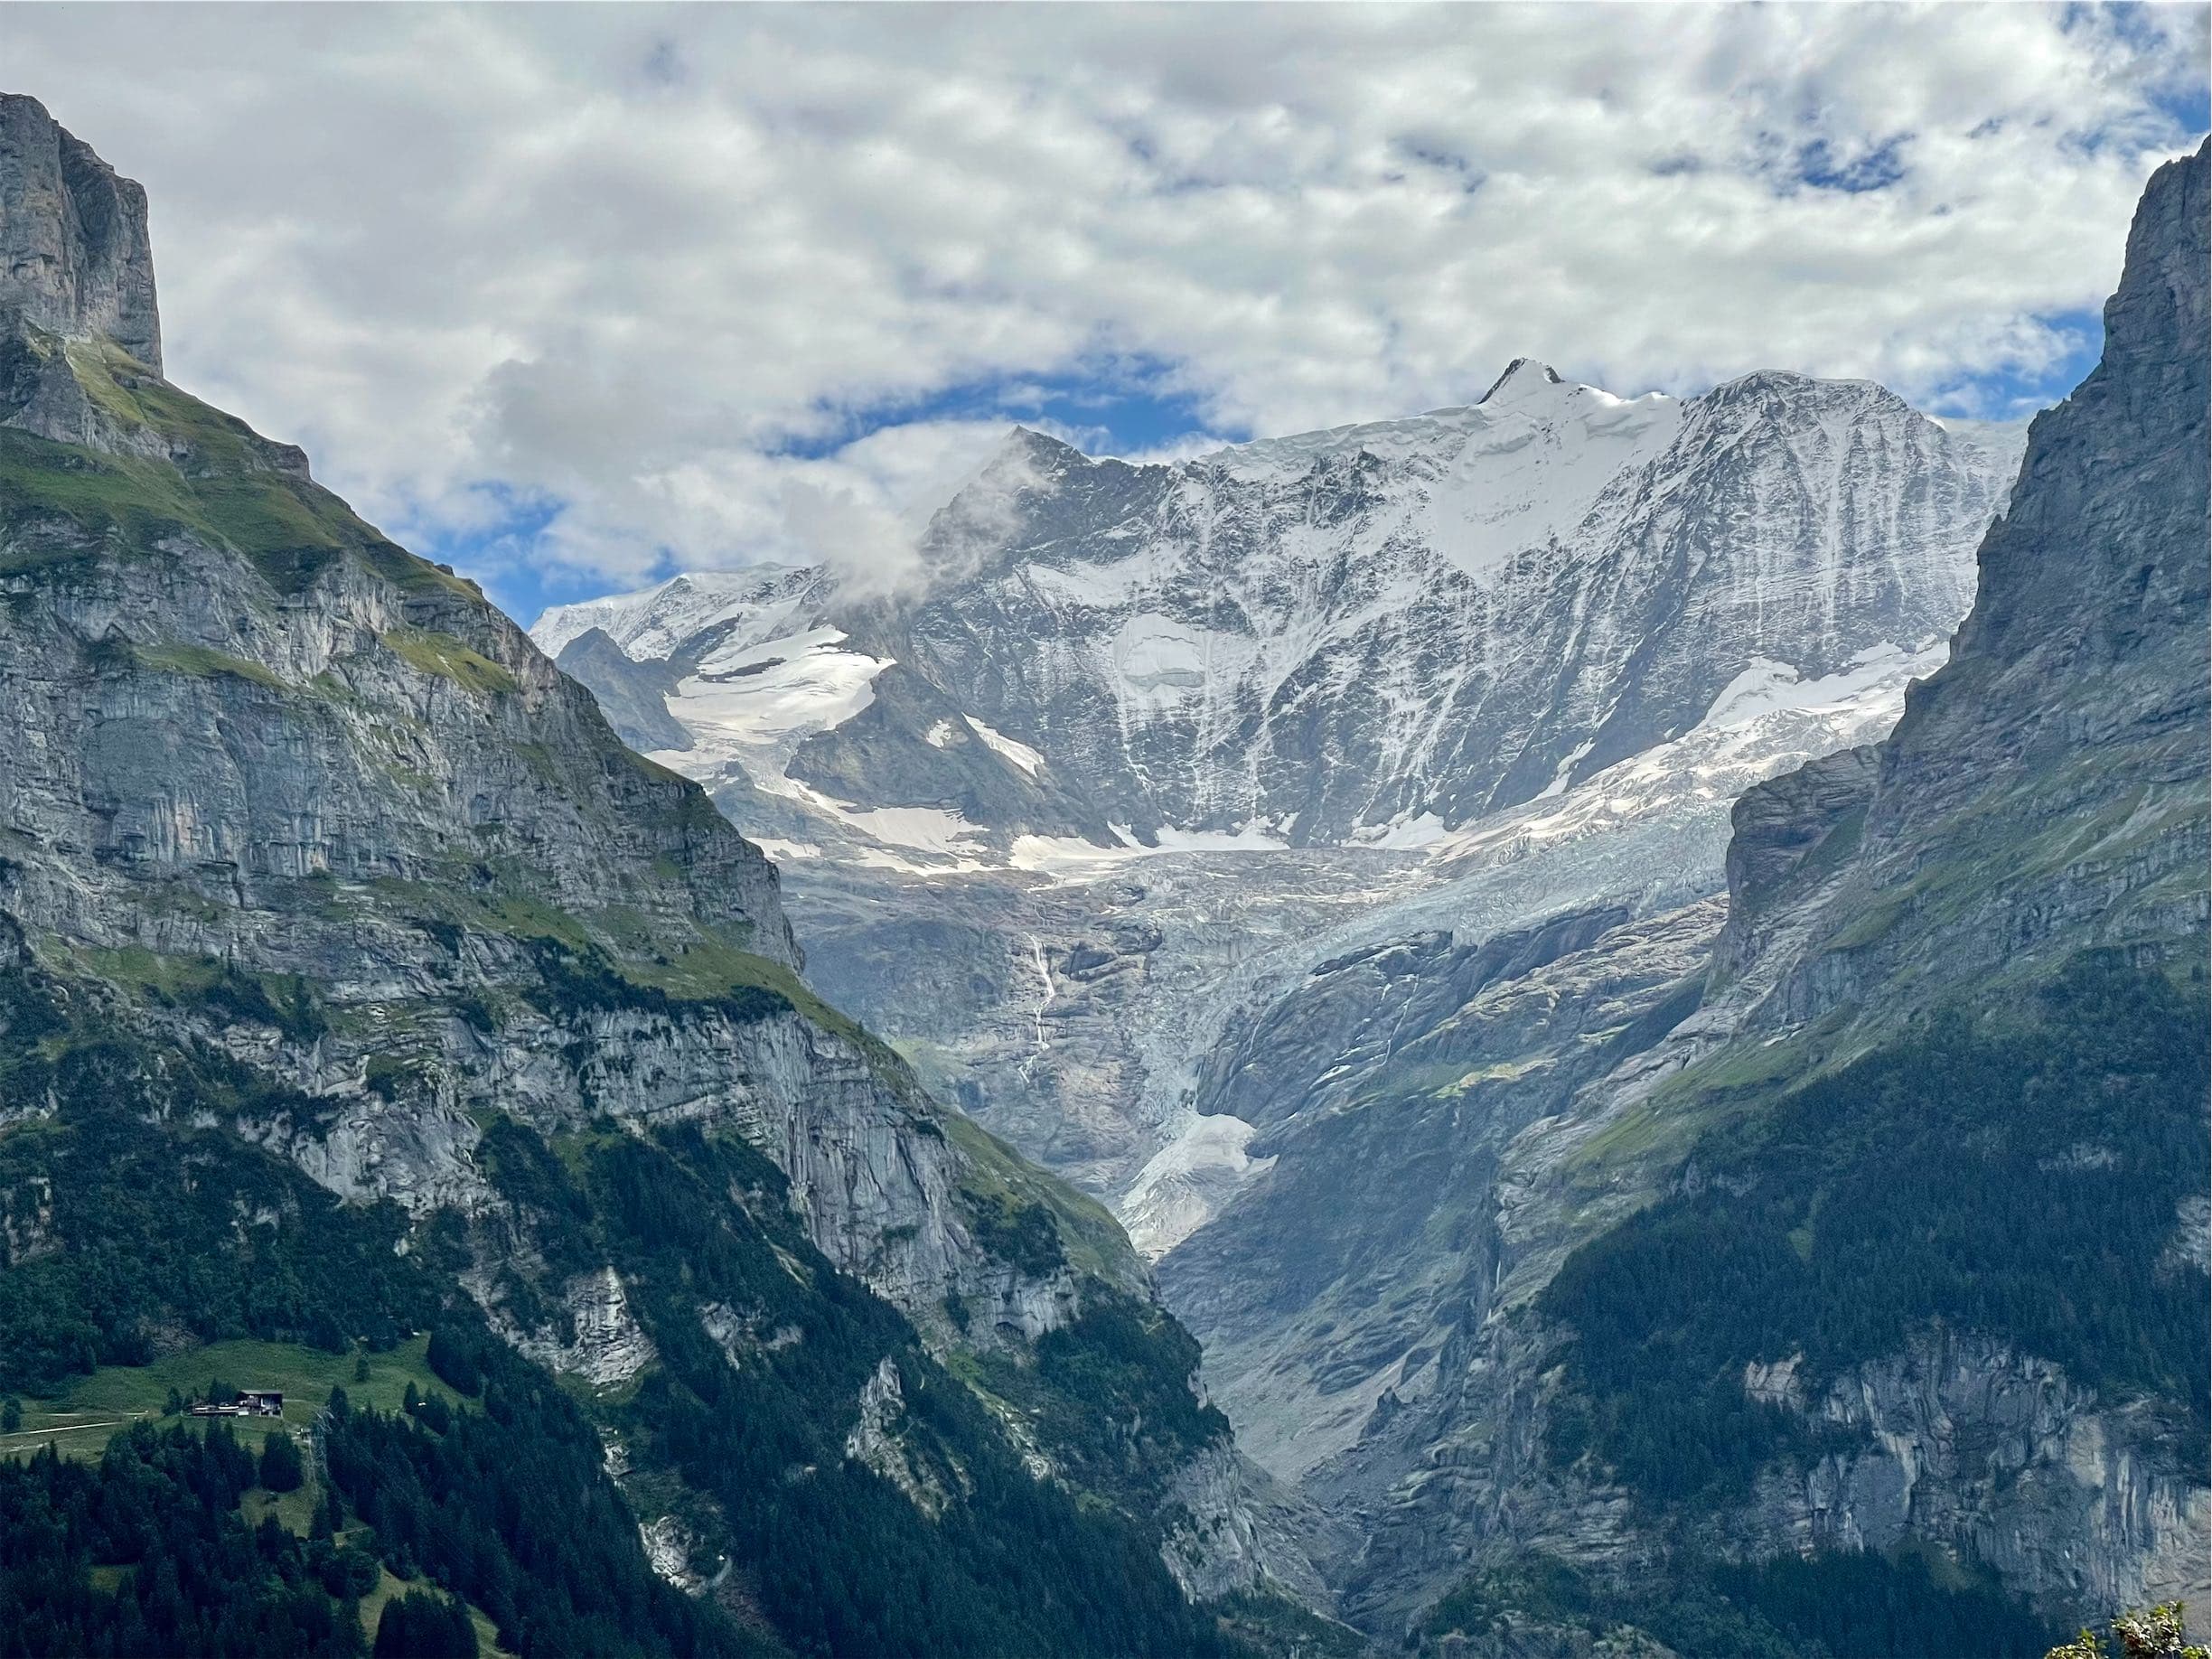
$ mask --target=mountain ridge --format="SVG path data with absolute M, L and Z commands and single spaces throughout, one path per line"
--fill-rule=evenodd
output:
M 240 1336 L 340 1352 L 433 1327 L 530 1406 L 516 1469 L 583 1439 L 578 1527 L 627 1515 L 642 1532 L 590 1540 L 653 1617 L 620 1638 L 647 1651 L 930 1645 L 1233 1646 L 1197 1598 L 1248 1594 L 1296 1623 L 1261 1559 L 1295 1582 L 1305 1570 L 1262 1521 L 1224 1423 L 1195 1389 L 1195 1349 L 1163 1312 L 1112 1218 L 927 1095 L 904 1060 L 807 985 L 773 865 L 686 779 L 624 748 L 588 695 L 467 582 L 405 552 L 310 481 L 304 457 L 184 394 L 106 331 L 106 312 L 60 318 L 42 295 L 0 311 L 0 677 L 16 726 L 0 758 L 0 1388 L 49 1391 L 97 1366 L 127 1369 L 166 1349 Z M 147 1247 L 180 1271 L 135 1276 L 108 1168 L 149 1170 L 164 1202 L 142 1220 Z M 518 1566 L 512 1517 L 549 1499 L 507 1491 L 508 1532 L 483 1544 L 539 1618 L 567 1592 Z M 84 230 L 53 195 L 0 198 L 8 239 L 66 242 Z M 76 143 L 22 99 L 0 137 L 55 154 Z M 331 1502 L 374 1506 L 360 1467 L 333 1460 L 316 1476 Z M 995 1538 L 1019 1535 L 1027 1588 L 987 1563 Z M 530 1639 L 517 1601 L 493 1609 L 510 1643 Z M 789 1540 L 804 1539 L 808 1583 L 776 1566 Z M 389 1420 L 397 1443 L 446 1431 Z M 560 1637 L 577 1651 L 609 1651 L 607 1635 Z
M 1954 437 L 1876 386 L 1772 373 L 1745 376 L 1696 399 L 1617 398 L 1545 372 L 1522 395 L 1425 416 L 1240 445 L 1170 467 L 1094 461 L 1054 440 L 1010 438 L 923 537 L 921 592 L 841 606 L 834 589 L 820 590 L 804 622 L 784 637 L 838 686 L 869 684 L 891 664 L 943 705 L 1033 750 L 1067 798 L 1045 813 L 1008 768 L 994 782 L 947 777 L 917 730 L 858 691 L 780 705 L 791 742 L 721 747 L 730 764 L 773 793 L 824 795 L 864 812 L 891 807 L 953 811 L 985 847 L 1019 834 L 1185 833 L 1265 834 L 1298 846 L 1352 843 L 1432 815 L 1447 829 L 1595 772 L 1693 726 L 1739 668 L 1777 654 L 1814 679 L 1879 642 L 1908 646 L 1945 633 L 1965 607 L 1965 552 L 1994 503 L 2003 448 Z M 555 649 L 590 615 L 666 661 L 674 643 L 619 620 L 709 580 L 680 576 L 640 594 L 551 609 L 534 625 Z M 1343 753 L 1362 798 L 1299 782 L 1321 750 Z M 693 701 L 676 700 L 697 732 L 718 727 L 730 698 Z M 713 577 L 744 611 L 745 575 Z M 1699 646 L 1666 642 L 1687 625 Z M 870 757 L 845 750 L 865 733 Z
M 1333 1654 L 1371 1639 L 1437 1659 L 1835 1652 L 1838 1607 L 1879 1607 L 1892 1645 L 2025 1645 L 2077 1612 L 2207 1590 L 2207 1026 L 2208 144 L 2146 190 L 2097 369 L 2030 429 L 2008 489 L 1998 439 L 1945 429 L 1876 386 L 1761 371 L 1692 399 L 1617 398 L 1517 358 L 1476 405 L 1139 468 L 1020 429 L 929 523 L 917 593 L 842 591 L 822 567 L 694 576 L 548 614 L 527 637 L 467 583 L 385 540 L 275 444 L 163 380 L 142 199 L 26 98 L 0 105 L 0 245 L 54 252 L 0 304 L 0 1386 L 43 1397 L 225 1337 L 367 1362 L 416 1336 L 445 1392 L 391 1412 L 331 1398 L 307 1461 L 333 1538 L 246 1531 L 220 1439 L 167 1443 L 251 1588 L 353 1627 L 335 1581 L 425 1571 L 525 1651 Z M 68 1554 L 39 1568 L 120 1622 L 157 1603 Z M 112 1481 L 168 1456 L 142 1426 L 98 1467 Z

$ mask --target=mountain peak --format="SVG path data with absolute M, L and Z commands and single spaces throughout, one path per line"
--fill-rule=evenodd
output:
M 161 341 L 145 191 L 136 182 L 120 177 L 86 145 L 61 127 L 35 98 L 0 93 L 0 315 L 14 313 L 43 330 L 71 338 L 106 337 L 157 373 L 161 370 Z
M 1024 456 L 1034 463 L 1058 470 L 1086 464 L 1089 458 L 1079 449 L 1064 441 L 1034 428 L 1017 423 L 1010 429 L 999 453 Z
M 1820 383 L 1814 377 L 1796 370 L 1776 369 L 1764 369 L 1748 371 L 1719 383 L 1714 389 L 1716 392 L 1756 394 L 1794 393 Z
M 1546 388 L 1563 384 L 1561 377 L 1548 365 L 1530 357 L 1523 356 L 1514 359 L 1477 402 L 1478 407 L 1494 403 L 1511 404 Z
M 1793 370 L 1770 369 L 1752 371 L 1717 384 L 1698 401 L 1708 408 L 1764 418 L 1805 419 L 1871 415 L 1881 418 L 1914 422 L 1933 420 L 1894 391 L 1878 382 L 1865 379 L 1817 377 Z M 2019 453 L 2019 441 L 2007 436 L 2001 427 L 1993 426 L 1974 442 L 2010 461 Z

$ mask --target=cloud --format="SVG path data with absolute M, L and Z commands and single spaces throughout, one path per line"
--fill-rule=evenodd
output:
M 2204 8 L 1828 7 L 835 6 L 702 8 L 12 7 L 4 74 L 151 192 L 170 370 L 180 382 L 311 450 L 320 473 L 403 537 L 482 564 L 518 596 L 548 582 L 629 583 L 667 567 L 827 556 L 887 576 L 913 556 L 913 522 L 1041 404 L 1087 446 L 1176 451 L 1176 432 L 1121 435 L 1117 398 L 1186 412 L 1193 430 L 1278 433 L 1466 401 L 1523 352 L 1619 391 L 1689 390 L 1760 366 L 1875 378 L 1958 413 L 1994 412 L 2068 371 L 2117 273 L 2128 217 L 2149 167 L 2196 137 L 2207 49 Z
M 902 588 L 915 576 L 918 561 L 911 529 L 880 502 L 867 500 L 849 489 L 829 489 L 796 478 L 783 481 L 778 500 L 783 523 L 813 560 L 840 572 L 848 591 L 862 595 Z

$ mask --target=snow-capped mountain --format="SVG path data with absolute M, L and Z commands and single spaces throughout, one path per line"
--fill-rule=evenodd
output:
M 751 755 L 757 765 L 781 772 L 781 764 L 762 761 L 760 751 L 778 748 L 848 717 L 870 700 L 869 681 L 886 664 L 839 648 L 843 634 L 818 624 L 836 585 L 820 568 L 762 566 L 741 571 L 686 574 L 639 593 L 554 607 L 531 630 L 539 647 L 561 663 L 607 661 L 600 641 L 612 645 L 638 672 L 589 667 L 577 676 L 606 699 L 599 681 L 609 674 L 672 702 L 686 734 L 683 742 L 642 742 L 642 748 L 698 748 L 701 763 Z
M 928 525 L 916 592 L 857 601 L 820 569 L 683 576 L 642 592 L 549 610 L 532 632 L 639 745 L 698 779 L 781 863 L 820 979 L 879 1028 L 930 1053 L 941 1083 L 1025 1150 L 1114 1203 L 1143 1245 L 1162 1251 L 1208 1221 L 1244 1177 L 1234 1127 L 1192 1113 L 1206 1054 L 1238 1020 L 1329 957 L 1427 928 L 1476 940 L 1569 907 L 1617 904 L 1639 914 L 1719 891 L 1732 799 L 1766 776 L 1887 732 L 1910 678 L 1933 671 L 1971 598 L 1973 550 L 2018 463 L 2019 428 L 1942 426 L 1877 386 L 1768 372 L 1692 398 L 1618 398 L 1520 361 L 1474 406 L 1230 447 L 1178 465 L 1130 466 L 1018 429 Z
M 1394 1242 L 1330 1339 L 1334 1302 L 1276 1318 L 1308 1267 L 1270 1195 L 1347 1181 L 1350 1232 L 1381 1237 L 1394 1204 L 1308 1130 L 1352 1111 L 1405 1017 L 1512 968 L 1511 983 L 1611 929 L 1644 951 L 1627 969 L 1531 980 L 1523 1013 L 1555 1043 L 1525 1064 L 1564 1080 L 1702 968 L 1720 923 L 1732 802 L 1758 782 L 1888 733 L 1913 681 L 1936 670 L 1973 595 L 1973 553 L 2017 470 L 2021 430 L 1939 425 L 1878 386 L 1760 373 L 1693 398 L 1618 398 L 1519 361 L 1474 406 L 1238 446 L 1176 465 L 1129 465 L 1018 430 L 928 526 L 915 592 L 857 601 L 806 571 L 681 577 L 646 592 L 549 612 L 534 632 L 642 744 L 664 710 L 684 737 L 658 746 L 777 858 L 815 981 L 897 1045 L 933 1087 L 1045 1166 L 1106 1200 L 1205 1339 L 1238 1430 L 1284 1479 L 1350 1451 L 1387 1391 L 1411 1383 L 1468 1263 L 1451 1249 Z M 1426 1182 L 1396 1182 L 1416 1213 L 1465 1176 L 1448 1122 Z M 1429 1083 L 1467 1088 L 1489 1076 L 1476 1057 Z
M 1692 729 L 1745 672 L 1824 680 L 1881 650 L 1917 650 L 1945 636 L 1971 599 L 1971 552 L 2017 462 L 2017 432 L 1948 430 L 1874 384 L 1758 373 L 1693 398 L 1618 398 L 1518 361 L 1475 406 L 1236 446 L 1176 465 L 1129 466 L 1018 429 L 924 534 L 922 591 L 887 600 L 846 601 L 820 570 L 681 576 L 643 593 L 550 610 L 533 633 L 556 655 L 600 632 L 640 668 L 691 740 L 678 764 L 712 784 L 736 777 L 801 808 L 941 858 L 973 858 L 1024 831 L 1154 843 L 1163 831 L 1240 836 L 1294 845 L 1402 844 L 1570 785 Z M 587 684 L 609 679 L 576 654 Z

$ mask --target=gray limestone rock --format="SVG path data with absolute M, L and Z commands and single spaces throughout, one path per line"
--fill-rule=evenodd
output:
M 462 1216 L 473 1257 L 461 1280 L 520 1351 L 595 1388 L 619 1387 L 656 1360 L 637 1286 L 610 1268 L 553 1279 L 477 1158 L 485 1125 L 503 1114 L 539 1130 L 643 1134 L 677 1122 L 741 1137 L 781 1171 L 793 1214 L 828 1261 L 905 1314 L 935 1353 L 988 1351 L 1018 1364 L 1100 1294 L 1148 1300 L 1148 1279 L 1111 1219 L 930 1099 L 904 1061 L 806 986 L 774 867 L 687 781 L 626 749 L 594 699 L 466 582 L 395 547 L 309 479 L 301 458 L 159 379 L 150 315 L 135 321 L 127 231 L 80 203 L 99 181 L 139 202 L 20 98 L 0 106 L 0 224 L 11 248 L 59 249 L 56 271 L 22 260 L 0 350 L 0 411 L 11 462 L 0 492 L 0 957 L 33 963 L 149 1045 L 202 1044 L 291 1087 L 286 1103 L 219 1125 L 270 1149 L 350 1201 L 393 1200 L 422 1223 Z M 987 1201 L 1010 1215 L 1041 1212 L 1061 1251 L 1017 1259 L 980 1219 Z M 748 1333 L 742 1310 L 708 1305 L 698 1317 L 731 1363 L 777 1348 L 778 1332 Z M 0 1193 L 9 1259 L 43 1248 L 41 1193 Z M 24 145 L 43 133 L 74 195 L 44 189 Z M 671 1577 L 689 1546 L 658 1520 L 646 1541 Z M 529 1279 L 558 1310 L 548 1323 L 502 1287 Z
M 692 746 L 691 735 L 668 710 L 665 698 L 671 681 L 666 670 L 633 662 L 602 630 L 590 629 L 562 647 L 555 659 L 556 667 L 591 691 L 609 723 L 626 744 L 638 751 L 684 750 Z
M 1792 952 L 1757 1019 L 1770 1028 L 1815 1017 L 1910 970 L 1964 984 L 2057 961 L 2086 942 L 2119 946 L 2144 955 L 2202 952 L 2207 917 L 2207 155 L 2165 165 L 2150 183 L 2132 232 L 2122 285 L 2107 305 L 2104 356 L 2073 395 L 2035 420 L 2017 487 L 1980 550 L 1981 586 L 1946 666 L 1911 694 L 1896 734 L 1880 747 L 1878 777 L 1841 880 L 1805 881 L 1767 904 L 1801 910 L 1814 942 Z
M 1782 1402 L 1858 1439 L 1855 1450 L 1827 1456 L 1805 1470 L 1770 1470 L 1749 1508 L 1720 1529 L 1721 1548 L 1767 1554 L 1782 1548 L 1892 1549 L 1912 1541 L 1936 1540 L 1994 1568 L 2004 1579 L 2077 1606 L 2120 1607 L 2184 1598 L 2201 1608 L 2207 1574 L 2204 1543 L 2212 1526 L 2212 1488 L 2172 1459 L 2156 1408 L 2145 1401 L 2107 1402 L 2069 1383 L 2062 1369 L 1993 1339 L 1938 1329 L 1836 1380 L 1818 1402 L 1786 1394 Z
M 559 1304 L 567 1328 L 525 1329 L 516 1326 L 495 1303 L 487 1309 L 496 1328 L 520 1352 L 551 1370 L 578 1377 L 594 1388 L 609 1388 L 629 1381 L 645 1369 L 657 1356 L 651 1341 L 629 1308 L 627 1289 L 613 1266 L 574 1278 L 563 1289 Z
M 906 1410 L 900 1373 L 895 1363 L 886 1355 L 863 1386 L 859 1397 L 858 1420 L 844 1441 L 844 1455 L 867 1466 L 895 1486 L 916 1507 L 933 1519 L 942 1514 L 950 1498 L 931 1470 L 915 1467 L 900 1441 L 900 1424 Z
M 73 339 L 108 339 L 156 374 L 163 366 L 145 192 L 136 182 L 119 177 L 85 145 L 59 126 L 35 98 L 0 93 L 0 314 L 14 313 L 52 333 Z

